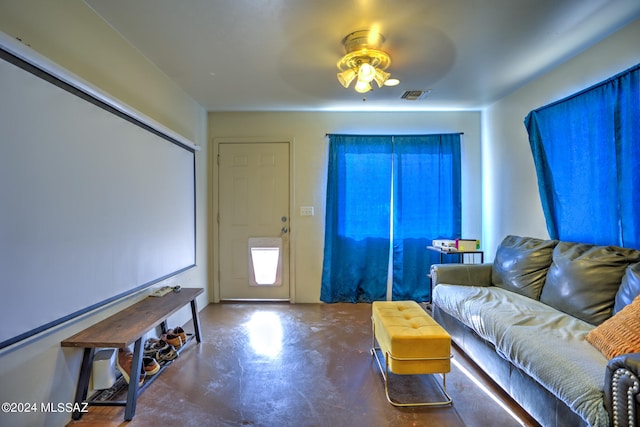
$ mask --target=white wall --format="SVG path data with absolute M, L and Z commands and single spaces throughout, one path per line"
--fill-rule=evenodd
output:
M 217 155 L 217 148 L 213 142 L 217 138 L 237 139 L 237 138 L 294 140 L 294 166 L 293 235 L 295 240 L 293 258 L 293 281 L 295 302 L 319 302 L 324 242 L 324 229 L 328 143 L 325 137 L 327 133 L 390 134 L 411 134 L 463 132 L 462 141 L 462 190 L 463 206 L 462 235 L 479 238 L 482 230 L 481 205 L 482 201 L 481 184 L 480 112 L 465 112 L 428 112 L 412 113 L 370 112 L 356 113 L 334 112 L 218 113 L 209 113 L 210 148 L 212 156 Z M 218 298 L 219 285 L 217 281 L 217 232 L 214 232 L 213 255 L 214 299 Z M 216 215 L 217 203 L 217 165 L 212 161 L 212 193 L 214 198 L 212 215 Z M 299 206 L 315 206 L 315 217 L 299 216 Z
M 541 206 L 533 160 L 526 130 L 523 123 L 525 116 L 532 110 L 575 93 L 627 69 L 640 62 L 640 20 L 636 20 L 611 36 L 489 107 L 483 113 L 483 213 L 483 237 L 488 260 L 492 260 L 497 246 L 507 234 L 512 234 L 543 238 L 549 238 Z
M 53 2 L 48 0 L 0 0 L 0 31 L 20 39 L 34 50 L 173 131 L 203 147 L 196 155 L 197 219 L 197 267 L 168 280 L 165 284 L 179 284 L 184 287 L 202 287 L 207 291 L 208 269 L 207 143 L 206 133 L 207 119 L 205 110 L 184 93 L 167 77 L 100 19 L 80 0 L 61 0 Z M 95 313 L 91 313 L 0 351 L 0 402 L 64 403 L 73 401 L 82 353 L 80 349 L 61 348 L 59 342 L 88 326 L 144 297 L 145 291 L 123 301 L 119 301 Z M 71 416 L 64 412 L 46 414 L 39 412 L 30 414 L 12 414 L 0 413 L 0 426 L 59 426 L 67 423 Z M 190 311 L 187 307 L 169 319 L 169 325 L 181 324 L 190 319 Z M 197 300 L 200 308 L 208 304 L 208 296 L 207 292 Z M 13 322 L 0 313 L 0 324 Z M 10 286 L 2 282 L 0 287 Z

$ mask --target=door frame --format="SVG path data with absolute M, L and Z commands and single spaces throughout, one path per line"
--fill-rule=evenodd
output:
M 210 263 L 213 267 L 211 274 L 213 281 L 213 303 L 220 303 L 220 237 L 218 216 L 219 210 L 219 169 L 218 158 L 220 150 L 220 144 L 249 144 L 272 143 L 287 143 L 289 148 L 289 205 L 288 209 L 289 225 L 289 242 L 288 246 L 289 266 L 288 270 L 289 278 L 289 303 L 295 303 L 295 252 L 296 220 L 294 206 L 296 206 L 295 197 L 295 170 L 294 166 L 295 138 L 253 137 L 244 138 L 236 137 L 213 137 L 210 163 L 213 167 L 210 181 L 212 190 L 210 223 L 211 237 L 210 235 L 211 247 Z

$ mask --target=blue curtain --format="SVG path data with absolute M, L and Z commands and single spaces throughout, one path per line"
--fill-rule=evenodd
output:
M 537 174 L 540 195 L 550 237 L 556 239 L 640 248 L 640 225 L 637 213 L 640 209 L 640 104 L 640 64 L 620 74 L 570 97 L 528 113 L 525 121 Z
M 384 299 L 386 293 L 390 244 L 390 214 L 392 165 L 391 160 L 392 148 L 390 137 L 384 136 L 361 137 L 345 135 L 330 135 L 326 212 L 324 258 L 321 291 L 321 300 L 327 302 L 368 302 Z
M 427 275 L 432 264 L 439 262 L 439 254 L 424 249 L 435 239 L 440 237 L 460 238 L 461 230 L 461 201 L 460 134 L 444 134 L 442 135 L 424 135 L 398 136 L 394 137 L 394 170 L 393 285 L 392 291 L 394 300 L 405 300 L 430 301 L 430 279 Z
M 460 236 L 460 134 L 445 135 L 369 136 L 330 135 L 325 238 L 321 300 L 327 302 L 368 302 L 386 299 L 391 229 L 391 209 L 393 209 L 393 277 L 392 298 L 430 301 L 430 284 L 427 276 L 431 264 L 438 262 L 437 255 L 425 249 L 432 239 L 444 236 L 456 238 Z

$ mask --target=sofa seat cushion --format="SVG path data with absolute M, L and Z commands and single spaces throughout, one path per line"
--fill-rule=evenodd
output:
M 608 360 L 584 338 L 595 326 L 532 299 L 498 287 L 481 287 L 439 284 L 433 290 L 433 303 L 471 328 L 480 336 L 493 344 L 500 355 L 532 377 L 566 404 L 591 426 L 606 426 L 610 423 L 603 403 L 604 375 Z

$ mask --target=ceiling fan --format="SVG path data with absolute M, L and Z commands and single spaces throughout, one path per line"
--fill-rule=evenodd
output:
M 346 53 L 338 62 L 337 66 L 340 71 L 337 75 L 338 81 L 347 89 L 352 81 L 356 80 L 354 88 L 357 93 L 365 93 L 372 90 L 371 82 L 375 81 L 380 89 L 383 86 L 394 86 L 399 84 L 399 80 L 390 78 L 391 74 L 386 71 L 391 63 L 390 56 L 380 48 L 385 40 L 384 36 L 376 31 L 370 30 L 359 30 L 349 34 L 342 40 Z

